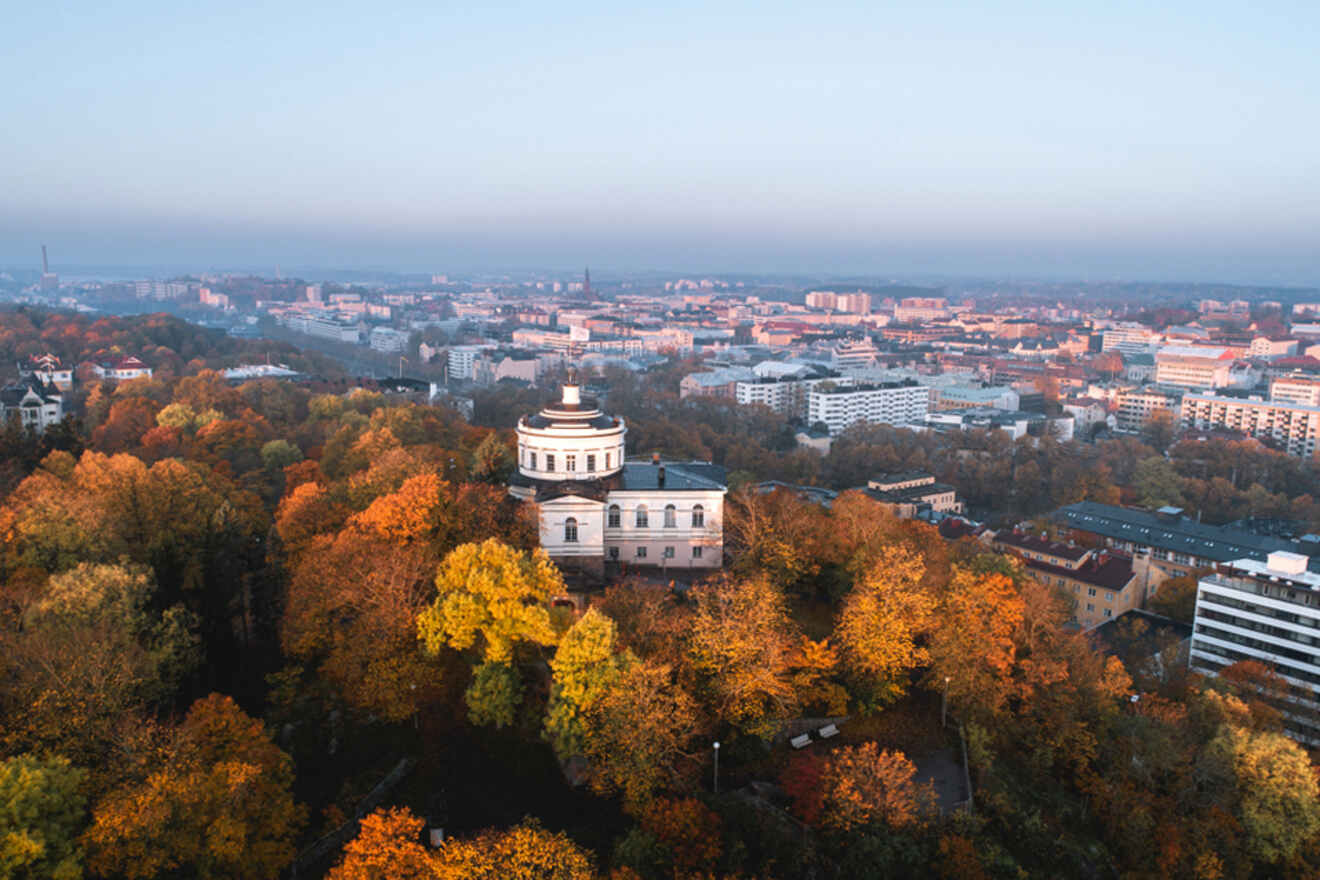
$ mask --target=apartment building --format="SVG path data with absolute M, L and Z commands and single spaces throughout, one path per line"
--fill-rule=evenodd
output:
M 1156 383 L 1191 388 L 1221 388 L 1231 385 L 1231 372 L 1235 355 L 1231 349 L 1193 346 L 1167 346 L 1156 353 Z
M 923 421 L 930 408 L 931 390 L 911 380 L 897 382 L 852 386 L 819 386 L 810 390 L 808 396 L 808 419 L 809 424 L 824 423 L 832 436 L 836 436 L 855 424 L 880 423 L 899 425 Z
M 1270 380 L 1269 391 L 1270 402 L 1296 404 L 1307 406 L 1320 406 L 1320 377 L 1307 374 L 1292 374 L 1284 376 L 1275 376 Z
M 1081 628 L 1089 630 L 1140 606 L 1144 600 L 1132 558 L 1108 550 L 1082 547 L 1070 542 L 1060 542 L 1015 530 L 1001 530 L 992 538 L 992 547 L 1019 557 L 1033 578 L 1042 583 L 1059 588 L 1074 599 L 1074 619 Z
M 862 340 L 849 340 L 841 342 L 833 347 L 830 352 L 831 364 L 837 369 L 846 369 L 870 367 L 875 365 L 879 352 L 873 343 L 868 339 Z
M 1118 351 L 1122 353 L 1132 353 L 1143 352 L 1158 341 L 1159 335 L 1151 328 L 1141 324 L 1125 323 L 1102 330 L 1102 351 Z
M 850 384 L 846 379 L 814 377 L 810 378 L 783 377 L 779 378 L 763 378 L 736 382 L 734 386 L 734 397 L 738 403 L 746 405 L 755 404 L 764 405 L 776 412 L 799 418 L 807 417 L 809 396 L 812 389 L 827 381 L 842 384 Z
M 1181 576 L 1243 558 L 1265 560 L 1270 553 L 1280 550 L 1295 552 L 1301 548 L 1298 543 L 1275 537 L 1260 535 L 1236 527 L 1211 525 L 1183 515 L 1181 508 L 1166 507 L 1154 512 L 1082 500 L 1055 511 L 1054 517 L 1060 524 L 1120 552 L 1148 559 L 1152 568 L 1150 592 L 1160 579 Z
M 1308 746 L 1320 745 L 1320 614 L 1320 575 L 1308 570 L 1308 556 L 1282 551 L 1269 554 L 1266 560 L 1238 559 L 1199 580 L 1189 662 L 1192 669 L 1211 676 L 1237 661 L 1252 660 L 1266 664 L 1293 686 L 1292 692 L 1269 700 L 1282 712 L 1286 733 Z
M 1149 386 L 1144 386 L 1117 392 L 1115 413 L 1116 431 L 1132 433 L 1139 432 L 1158 412 L 1168 412 L 1176 424 L 1180 414 L 1181 402 L 1185 391 L 1180 388 Z
M 1316 454 L 1317 435 L 1320 431 L 1320 407 L 1300 404 L 1265 401 L 1258 398 L 1241 399 L 1209 394 L 1188 394 L 1183 397 L 1180 422 L 1186 428 L 1205 429 L 1223 428 L 1241 433 L 1269 443 L 1291 455 L 1310 459 Z
M 950 317 L 947 301 L 945 297 L 911 297 L 902 299 L 895 308 L 894 317 L 895 321 L 901 323 L 920 323 L 945 319 Z

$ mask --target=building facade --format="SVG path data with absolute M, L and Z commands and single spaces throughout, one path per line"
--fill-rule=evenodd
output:
M 1266 441 L 1289 454 L 1310 459 L 1316 454 L 1317 435 L 1320 431 L 1320 407 L 1307 405 L 1225 397 L 1209 394 L 1189 394 L 1183 397 L 1181 419 L 1183 427 L 1199 429 L 1224 428 Z
M 1309 746 L 1320 745 L 1320 594 L 1320 574 L 1309 571 L 1307 556 L 1282 551 L 1269 554 L 1266 560 L 1238 559 L 1199 580 L 1190 655 L 1190 667 L 1203 674 L 1215 675 L 1233 663 L 1246 660 L 1263 662 L 1292 685 L 1292 693 L 1271 701 L 1282 711 L 1286 733 Z
M 1093 549 L 1066 542 L 1059 542 L 1013 530 L 1003 530 L 995 534 L 992 543 L 996 548 L 1018 556 L 1034 579 L 1049 586 L 1057 587 L 1074 599 L 1074 620 L 1082 629 L 1091 629 L 1140 606 L 1145 599 L 1132 558 L 1104 549 Z
M 582 399 L 577 385 L 565 384 L 561 401 L 518 421 L 518 467 L 509 489 L 515 497 L 537 504 L 540 544 L 553 559 L 565 566 L 597 571 L 609 562 L 660 568 L 713 569 L 723 565 L 723 501 L 727 490 L 723 468 L 704 462 L 626 462 L 626 425 L 621 418 L 610 416 Z
M 908 381 L 846 387 L 815 387 L 808 392 L 808 424 L 823 423 L 833 437 L 854 425 L 872 423 L 900 425 L 923 422 L 930 409 L 931 389 L 908 379 Z

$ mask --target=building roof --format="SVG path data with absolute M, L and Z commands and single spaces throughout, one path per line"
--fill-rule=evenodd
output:
M 1131 558 L 1105 551 L 1084 551 L 1091 554 L 1075 568 L 1055 565 L 1034 559 L 1025 558 L 1024 562 L 1029 570 L 1042 573 L 1047 576 L 1068 578 L 1100 588 L 1120 593 L 1135 577 Z
M 1163 514 L 1088 501 L 1082 501 L 1059 509 L 1055 514 L 1056 519 L 1072 528 L 1101 535 L 1108 538 L 1152 546 L 1160 549 L 1191 555 L 1218 562 L 1227 562 L 1246 557 L 1263 561 L 1270 552 L 1277 550 L 1298 550 L 1300 545 L 1283 539 L 1253 534 L 1244 530 L 1206 524 L 1178 514 Z
M 722 466 L 704 462 L 663 462 L 656 464 L 649 462 L 627 462 L 620 471 L 598 479 L 568 480 L 543 480 L 529 477 L 516 470 L 509 479 L 510 485 L 534 489 L 537 502 L 573 495 L 603 501 L 610 491 L 649 491 L 666 492 L 699 491 L 723 491 L 727 488 L 725 470 Z
M 1082 547 L 1070 542 L 1053 541 L 1046 538 L 1017 531 L 1002 530 L 995 535 L 995 541 L 1026 552 L 1042 553 L 1075 562 L 1090 552 L 1090 548 Z

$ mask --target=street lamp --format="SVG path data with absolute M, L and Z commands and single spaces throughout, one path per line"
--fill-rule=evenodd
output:
M 714 764 L 714 772 L 713 776 L 714 788 L 714 793 L 718 795 L 718 761 L 720 745 L 718 741 L 713 742 Z
M 942 694 L 941 709 L 941 722 L 942 728 L 946 728 L 948 687 L 951 680 L 949 676 L 944 676 L 944 689 Z

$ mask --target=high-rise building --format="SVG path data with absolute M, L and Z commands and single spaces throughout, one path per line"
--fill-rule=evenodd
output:
M 1282 551 L 1270 553 L 1264 562 L 1254 559 L 1238 559 L 1199 579 L 1190 653 L 1190 667 L 1203 674 L 1214 675 L 1238 661 L 1256 661 L 1267 665 L 1292 686 L 1291 693 L 1276 695 L 1270 701 L 1281 711 L 1286 733 L 1306 745 L 1320 745 L 1320 656 L 1317 652 L 1320 630 L 1320 575 L 1309 570 L 1306 555 Z

